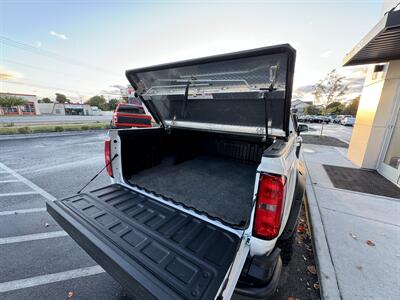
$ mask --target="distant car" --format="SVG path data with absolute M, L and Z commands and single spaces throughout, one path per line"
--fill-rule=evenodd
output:
M 117 106 L 113 114 L 111 125 L 112 128 L 120 128 L 143 127 L 151 127 L 151 121 L 152 117 L 146 114 L 144 108 L 140 105 L 127 104 L 123 103 L 122 105 L 120 102 Z
M 334 123 L 341 124 L 342 124 L 342 121 L 347 117 L 354 117 L 351 115 L 339 115 L 334 119 Z
M 345 118 L 341 120 L 341 125 L 348 126 L 353 126 L 355 123 L 355 118 L 353 117 L 345 117 Z
M 333 123 L 338 124 L 342 123 L 341 122 L 342 117 L 341 116 L 337 116 L 337 117 L 333 119 Z
M 299 122 L 305 122 L 306 120 L 306 116 L 299 116 L 298 119 Z

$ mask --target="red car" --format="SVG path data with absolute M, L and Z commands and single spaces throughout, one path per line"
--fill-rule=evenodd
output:
M 145 111 L 143 107 L 139 105 L 128 104 L 124 103 L 117 104 L 117 106 L 113 114 L 112 121 L 112 128 L 120 128 L 143 127 L 151 127 L 151 116 L 146 115 Z

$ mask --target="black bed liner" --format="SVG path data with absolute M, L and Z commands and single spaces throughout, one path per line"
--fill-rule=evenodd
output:
M 176 202 L 183 205 L 205 213 L 212 218 L 215 218 L 225 224 L 239 228 L 244 228 L 249 221 L 253 204 L 254 184 L 258 164 L 243 163 L 239 161 L 227 159 L 220 157 L 205 155 L 200 155 L 176 165 L 174 157 L 166 157 L 159 165 L 145 170 L 133 175 L 129 180 L 131 184 Z
M 186 213 L 126 188 L 115 184 L 87 193 L 83 193 L 61 200 L 47 203 L 47 209 L 54 218 L 84 250 L 118 281 L 140 299 L 210 299 L 215 298 L 230 266 L 234 259 L 240 238 L 236 235 Z

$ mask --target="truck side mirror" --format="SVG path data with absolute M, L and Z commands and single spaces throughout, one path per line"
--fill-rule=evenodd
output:
M 308 125 L 304 124 L 299 124 L 298 126 L 298 130 L 299 134 L 301 132 L 305 132 L 309 130 L 308 127 Z

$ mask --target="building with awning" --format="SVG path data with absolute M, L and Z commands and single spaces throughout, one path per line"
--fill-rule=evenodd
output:
M 343 66 L 368 65 L 368 70 L 365 80 L 348 153 L 348 157 L 360 168 L 375 169 L 381 174 L 396 184 L 400 186 L 400 2 L 395 2 L 385 2 L 383 17 L 344 58 Z

